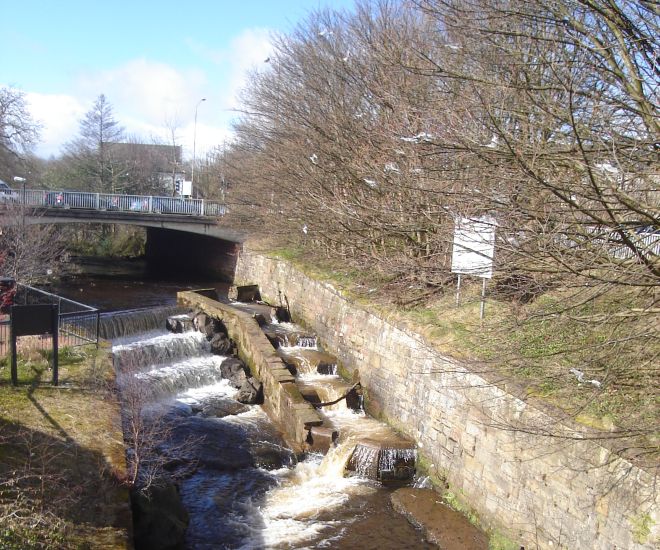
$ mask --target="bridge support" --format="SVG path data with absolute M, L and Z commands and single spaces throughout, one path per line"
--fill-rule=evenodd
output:
M 214 237 L 160 228 L 147 227 L 146 258 L 149 271 L 154 274 L 165 273 L 175 275 L 185 275 L 197 278 L 202 277 L 216 278 L 223 281 L 232 282 L 240 247 L 238 243 L 224 240 Z

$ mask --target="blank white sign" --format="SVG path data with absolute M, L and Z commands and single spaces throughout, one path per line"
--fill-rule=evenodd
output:
M 452 273 L 466 274 L 484 278 L 492 279 L 495 242 L 495 233 L 496 223 L 494 219 L 489 217 L 479 218 L 459 218 L 456 222 L 454 236 L 452 258 Z

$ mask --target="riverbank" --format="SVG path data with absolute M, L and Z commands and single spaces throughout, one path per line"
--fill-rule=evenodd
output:
M 616 435 L 577 423 L 539 398 L 538 394 L 516 387 L 510 378 L 497 377 L 498 372 L 439 351 L 432 339 L 402 321 L 339 289 L 334 281 L 304 273 L 288 262 L 244 249 L 237 267 L 237 284 L 259 284 L 264 297 L 274 303 L 286 301 L 296 319 L 308 325 L 343 363 L 343 374 L 354 381 L 360 381 L 365 391 L 367 411 L 387 421 L 417 442 L 424 469 L 447 500 L 465 511 L 499 538 L 538 548 L 653 548 L 658 539 L 658 495 L 654 482 L 657 470 L 640 468 L 616 453 Z M 445 333 L 439 344 L 451 349 L 451 334 Z M 478 317 L 478 304 L 467 309 Z
M 11 387 L 9 380 L 9 358 L 5 356 L 0 363 L 0 547 L 14 550 L 36 548 L 97 548 L 118 549 L 131 548 L 131 515 L 128 491 L 125 481 L 126 467 L 119 406 L 114 391 L 114 374 L 108 348 L 88 346 L 83 348 L 65 348 L 60 351 L 58 388 L 51 385 L 46 351 L 33 350 L 23 352 L 19 360 L 19 386 Z

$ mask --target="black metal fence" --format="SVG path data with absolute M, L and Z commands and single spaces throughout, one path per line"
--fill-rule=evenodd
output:
M 17 284 L 16 291 L 13 301 L 14 305 L 29 305 L 44 304 L 57 305 L 59 313 L 59 347 L 72 347 L 90 344 L 98 344 L 99 336 L 99 311 L 95 308 L 24 284 Z M 0 355 L 4 356 L 9 353 L 11 340 L 10 319 L 7 317 L 0 320 Z

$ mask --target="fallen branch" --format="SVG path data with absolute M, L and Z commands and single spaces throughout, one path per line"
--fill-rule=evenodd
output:
M 335 404 L 342 400 L 347 398 L 350 393 L 360 386 L 360 382 L 359 382 L 355 384 L 343 395 L 335 400 L 329 402 L 314 404 L 315 409 L 316 408 L 321 408 L 326 406 L 330 406 Z

